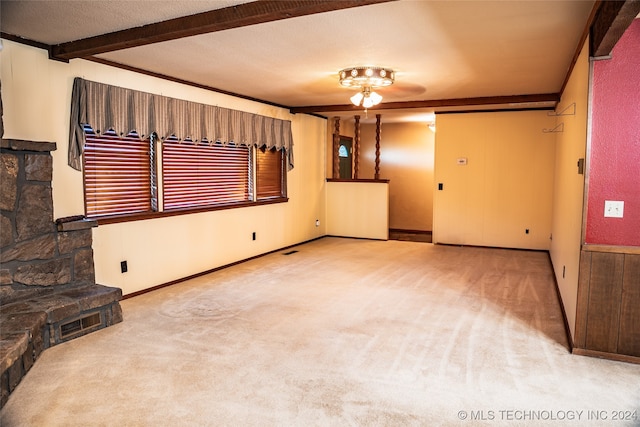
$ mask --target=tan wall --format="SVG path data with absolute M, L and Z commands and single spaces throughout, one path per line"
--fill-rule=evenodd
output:
M 327 234 L 334 236 L 364 238 L 379 239 L 384 240 L 388 239 L 389 221 L 389 208 L 388 204 L 389 196 L 389 185 L 384 183 L 348 182 L 327 182 Z
M 575 327 L 579 264 L 581 241 L 583 205 L 584 175 L 578 174 L 577 163 L 579 158 L 585 158 L 585 151 L 587 135 L 588 97 L 589 73 L 588 40 L 584 46 L 568 82 L 561 100 L 556 109 L 558 113 L 568 109 L 565 113 L 572 113 L 572 104 L 575 104 L 575 113 L 557 117 L 556 121 L 557 125 L 563 124 L 563 132 L 556 133 L 555 170 L 552 227 L 553 239 L 551 243 L 550 254 L 568 322 L 573 337 L 575 337 Z
M 58 149 L 53 154 L 53 188 L 54 218 L 84 214 L 82 174 L 67 166 L 67 158 L 70 100 L 73 78 L 77 76 L 100 82 L 192 101 L 236 109 L 292 121 L 294 142 L 295 168 L 288 173 L 288 203 L 268 205 L 107 225 L 94 229 L 94 258 L 97 283 L 119 287 L 127 294 L 195 274 L 233 262 L 325 235 L 325 169 L 327 133 L 326 120 L 302 114 L 290 115 L 287 110 L 158 79 L 82 60 L 73 60 L 67 63 L 48 60 L 46 51 L 3 40 L 3 49 L 0 54 L 5 138 L 56 142 Z M 127 259 L 129 271 L 123 275 L 120 271 L 120 263 Z M 251 241 L 252 232 L 257 233 L 257 241 Z M 316 228 L 316 219 L 320 220 L 320 226 Z
M 380 170 L 380 179 L 389 179 L 389 228 L 428 231 L 432 230 L 433 202 L 434 134 L 425 123 L 383 123 L 381 127 Z M 375 174 L 375 150 L 376 124 L 361 124 L 361 136 L 359 162 L 359 179 L 373 179 Z M 346 136 L 354 136 L 354 124 L 351 120 L 341 122 L 340 134 Z M 327 176 L 332 176 L 332 147 L 329 139 L 327 157 Z M 334 121 L 330 118 L 328 126 L 329 137 L 333 134 Z
M 439 243 L 536 249 L 549 249 L 550 241 L 553 188 L 553 174 L 555 150 L 553 133 L 544 133 L 542 129 L 551 129 L 555 120 L 544 111 L 456 114 L 442 114 L 437 116 L 437 137 L 435 149 L 435 184 L 443 183 L 443 191 L 435 190 L 433 241 Z M 461 165 L 456 162 L 461 158 L 467 158 L 467 165 Z
M 380 142 L 380 178 L 389 180 L 389 216 L 390 228 L 398 229 L 432 231 L 433 205 L 434 141 L 434 134 L 425 123 L 383 123 L 381 127 Z M 373 178 L 375 173 L 375 150 L 376 128 L 375 123 L 362 126 L 361 163 L 361 178 Z

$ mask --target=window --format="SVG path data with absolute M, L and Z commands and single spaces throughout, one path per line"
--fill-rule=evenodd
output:
M 151 211 L 151 166 L 150 139 L 141 139 L 134 132 L 122 138 L 111 131 L 98 136 L 90 127 L 85 127 L 86 141 L 84 149 L 84 169 L 85 203 L 86 216 L 91 217 L 119 214 L 126 214 Z
M 257 200 L 261 200 L 282 197 L 286 197 L 286 161 L 285 150 L 276 150 L 275 147 L 269 150 L 264 147 L 257 149 L 256 160 L 256 177 L 257 183 L 256 188 Z
M 203 143 L 195 144 L 191 141 L 179 141 L 174 138 L 163 141 L 163 177 L 164 209 L 170 209 L 196 207 L 209 205 L 251 201 L 250 196 L 250 149 L 246 146 L 241 146 Z
M 169 138 L 161 142 L 154 138 L 142 140 L 134 133 L 122 138 L 112 132 L 98 135 L 85 126 L 86 142 L 84 152 L 84 174 L 86 215 L 111 222 L 135 219 L 131 215 L 144 218 L 155 215 L 175 215 L 187 210 L 217 209 L 273 202 L 286 201 L 286 150 L 257 148 L 239 145 L 202 142 L 198 143 L 188 140 L 180 141 L 176 138 Z M 163 186 L 159 195 L 157 190 L 159 182 Z M 156 158 L 156 146 L 161 156 Z

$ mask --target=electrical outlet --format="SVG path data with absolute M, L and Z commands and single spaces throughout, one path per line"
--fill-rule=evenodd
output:
M 127 261 L 121 261 L 120 266 L 121 264 L 121 273 L 125 273 L 129 270 L 128 269 Z
M 624 206 L 624 201 L 610 201 L 606 200 L 605 203 L 604 213 L 604 217 L 623 218 Z
M 256 241 L 254 240 L 256 240 L 256 232 L 253 232 L 252 235 L 252 240 Z
M 320 223 L 320 222 L 317 218 L 315 222 L 316 227 L 319 227 Z

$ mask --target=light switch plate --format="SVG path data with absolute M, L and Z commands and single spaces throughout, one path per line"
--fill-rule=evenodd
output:
M 605 203 L 604 216 L 606 217 L 619 218 L 623 218 L 624 206 L 624 201 L 610 201 L 606 200 Z

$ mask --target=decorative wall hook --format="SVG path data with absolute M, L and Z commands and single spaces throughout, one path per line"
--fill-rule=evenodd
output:
M 543 132 L 546 133 L 560 133 L 564 131 L 564 123 L 560 123 L 553 128 L 551 129 L 543 129 Z
M 576 113 L 576 103 L 574 102 L 568 106 L 563 109 L 563 110 L 559 112 L 551 111 L 547 113 L 547 115 L 552 116 L 564 116 L 575 115 Z

